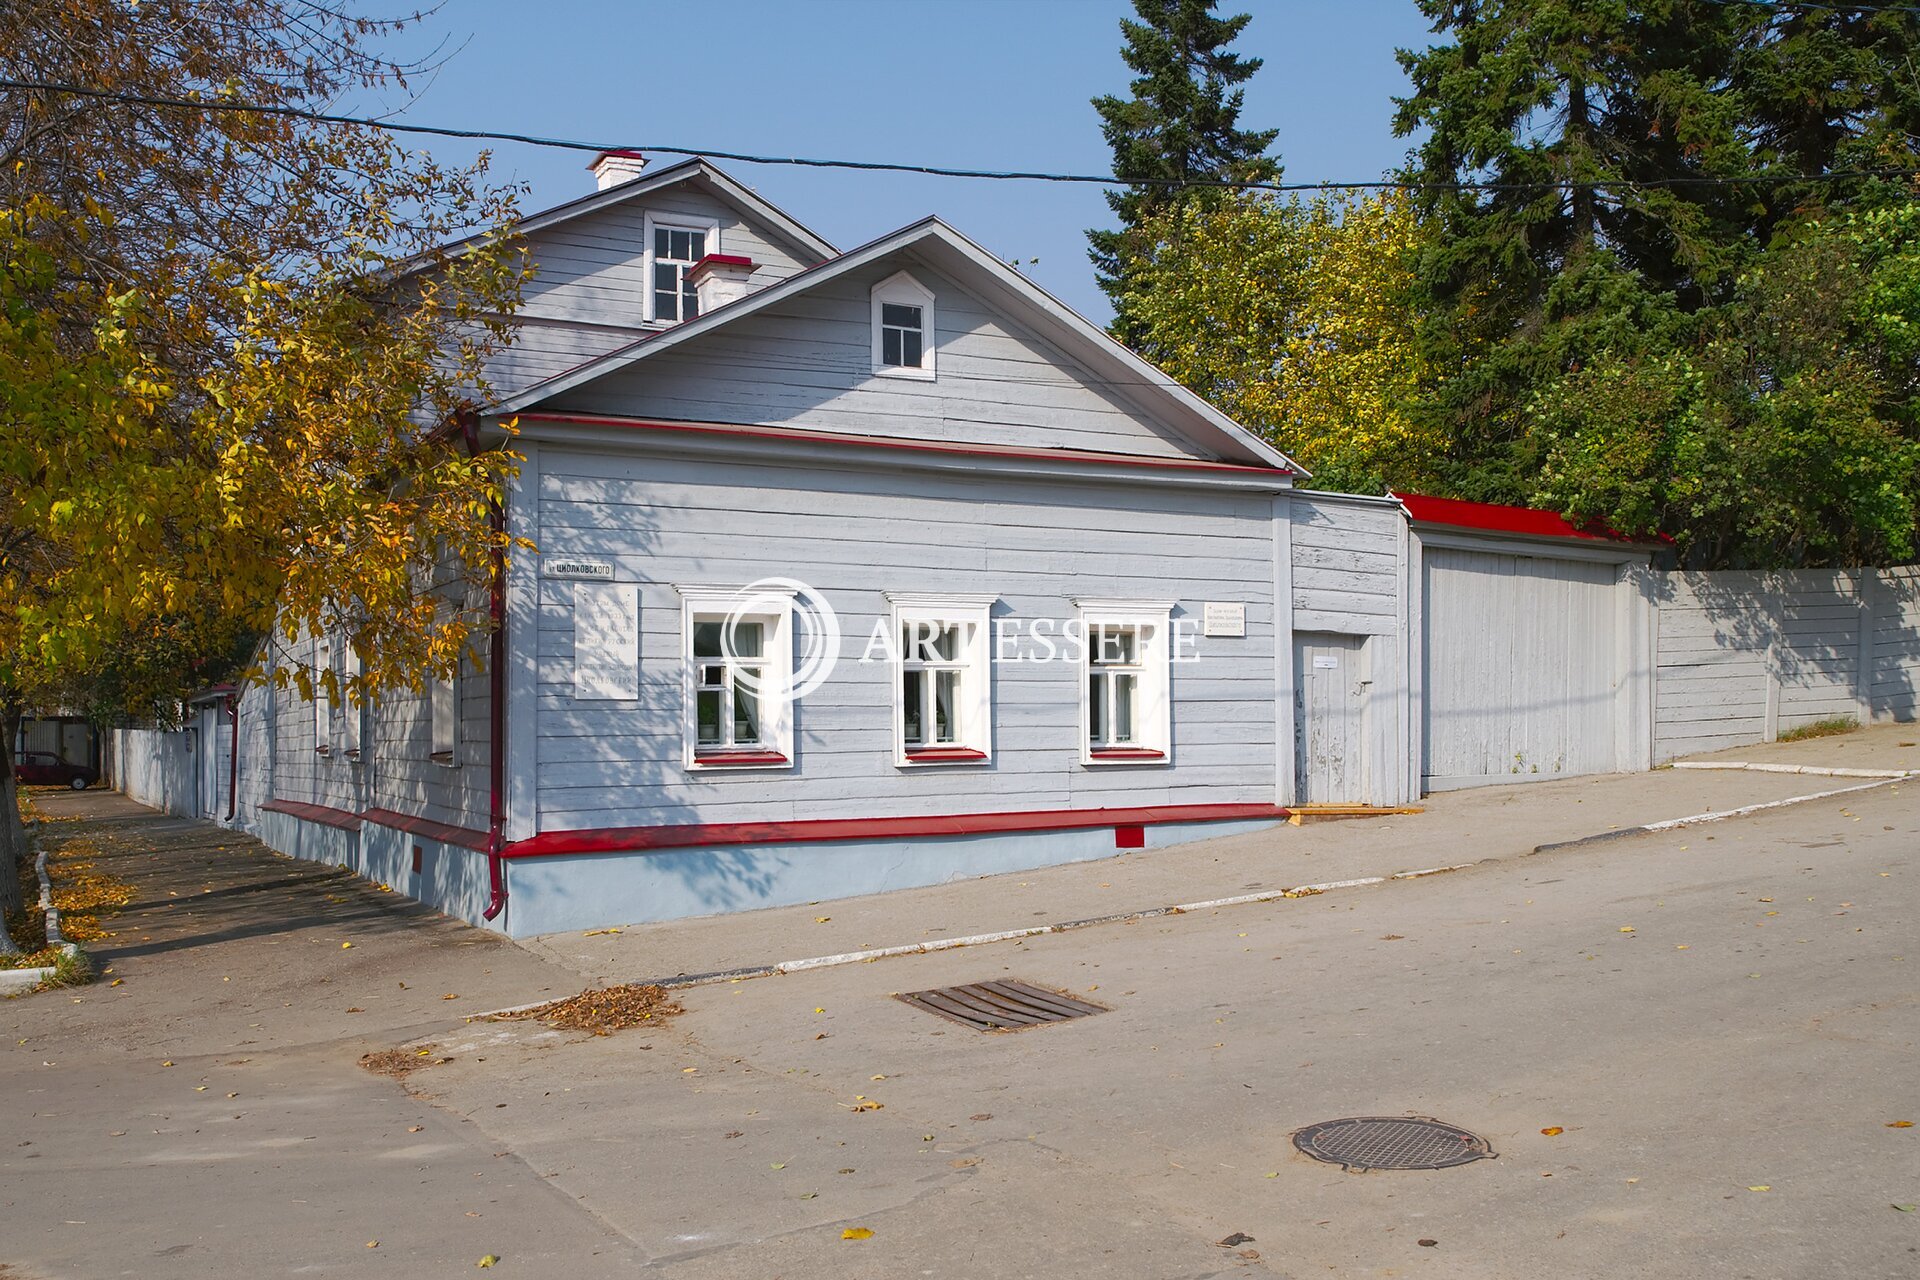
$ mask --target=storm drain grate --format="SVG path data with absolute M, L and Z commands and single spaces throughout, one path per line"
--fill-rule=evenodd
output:
M 1431 1170 L 1451 1167 L 1496 1156 L 1484 1139 L 1457 1127 L 1426 1117 L 1356 1117 L 1323 1122 L 1302 1128 L 1292 1136 L 1297 1149 L 1316 1160 L 1340 1164 L 1352 1171 L 1385 1170 Z
M 895 995 L 900 1000 L 954 1022 L 983 1031 L 1001 1031 L 1069 1020 L 1109 1011 L 1103 1006 L 1020 981 L 992 981 Z

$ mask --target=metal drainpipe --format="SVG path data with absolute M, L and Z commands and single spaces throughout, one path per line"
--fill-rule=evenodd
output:
M 496 919 L 506 907 L 508 895 L 502 858 L 504 826 L 506 658 L 507 654 L 504 532 L 505 512 L 503 503 L 496 498 L 489 503 L 489 522 L 496 541 L 490 556 L 490 618 L 492 626 L 489 647 L 489 821 L 487 850 L 490 900 L 482 916 L 487 922 Z M 457 418 L 470 456 L 477 456 L 480 449 L 477 415 L 466 409 Z
M 238 713 L 239 693 L 227 696 L 226 703 L 230 726 L 229 804 L 225 819 L 229 823 L 234 821 L 237 810 L 237 794 L 239 727 Z

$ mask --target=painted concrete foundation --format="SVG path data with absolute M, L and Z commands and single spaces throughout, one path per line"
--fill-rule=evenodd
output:
M 556 931 L 644 923 L 833 899 L 1116 856 L 1114 828 L 1100 827 L 1079 830 L 918 838 L 913 840 L 782 843 L 628 853 L 544 856 L 508 862 L 509 904 L 501 922 L 510 937 L 527 937 Z M 1143 829 L 1148 850 L 1273 827 L 1272 819 L 1162 824 Z M 468 853 L 479 873 L 484 890 L 485 857 Z

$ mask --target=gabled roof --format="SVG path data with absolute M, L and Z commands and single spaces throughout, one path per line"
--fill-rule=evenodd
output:
M 1413 523 L 1541 538 L 1565 539 L 1652 547 L 1671 543 L 1672 539 L 1663 534 L 1648 538 L 1635 538 L 1597 523 L 1577 527 L 1558 513 L 1546 510 L 1417 495 L 1390 493 L 1401 505 Z
M 646 337 L 501 400 L 491 411 L 504 414 L 522 410 L 779 304 L 908 248 L 1019 315 L 1045 338 L 1085 363 L 1090 371 L 1162 407 L 1169 422 L 1221 456 L 1306 476 L 1296 463 L 1176 381 L 1111 338 L 1107 333 L 938 218 L 930 216 L 677 326 Z
M 686 181 L 701 180 L 713 188 L 716 193 L 762 225 L 782 235 L 817 260 L 830 259 L 839 251 L 828 241 L 703 158 L 695 157 L 525 217 L 514 226 L 514 232 L 525 236 Z M 431 255 L 421 255 L 410 267 L 424 266 L 440 254 L 455 254 L 484 237 L 480 234 L 447 244 Z

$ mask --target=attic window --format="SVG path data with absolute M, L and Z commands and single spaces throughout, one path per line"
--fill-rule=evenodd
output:
M 874 372 L 879 375 L 931 380 L 935 377 L 935 318 L 933 294 L 903 271 L 875 285 L 872 291 L 872 355 Z
M 718 223 L 672 223 L 654 220 L 650 215 L 646 220 L 647 319 L 654 322 L 675 323 L 693 319 L 700 313 L 696 285 L 687 278 L 691 268 L 709 254 L 720 253 Z

